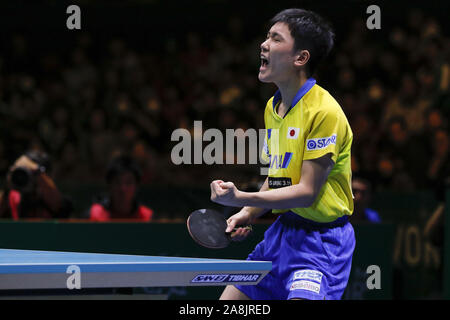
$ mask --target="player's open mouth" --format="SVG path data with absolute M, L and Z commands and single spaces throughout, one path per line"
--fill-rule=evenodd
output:
M 266 57 L 262 56 L 261 57 L 261 67 L 264 68 L 269 65 L 269 61 Z

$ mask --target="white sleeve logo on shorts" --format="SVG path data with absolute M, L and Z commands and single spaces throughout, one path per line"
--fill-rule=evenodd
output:
M 338 135 L 334 134 L 332 136 L 328 137 L 321 138 L 309 139 L 306 142 L 307 151 L 318 150 L 326 148 L 327 146 L 331 144 L 336 145 L 336 140 L 337 136 Z
M 321 272 L 314 270 L 301 270 L 295 272 L 293 278 L 294 281 L 291 286 L 290 291 L 301 289 L 311 291 L 316 293 L 320 293 L 321 282 L 323 275 Z
M 305 280 L 309 280 L 317 282 L 318 282 L 320 285 L 323 274 L 320 272 L 316 270 L 299 270 L 301 271 L 296 271 L 294 274 L 293 280 L 300 280 L 298 279 Z
M 299 281 L 297 281 L 293 282 L 291 286 L 290 291 L 301 289 L 310 291 L 314 292 L 318 294 L 320 293 L 320 284 L 315 283 L 315 282 L 303 280 Z

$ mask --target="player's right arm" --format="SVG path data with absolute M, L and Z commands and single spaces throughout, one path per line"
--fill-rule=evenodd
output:
M 257 218 L 261 216 L 265 213 L 271 209 L 252 207 L 247 206 L 242 208 L 239 212 L 233 215 L 227 220 L 228 226 L 226 232 L 230 232 L 238 225 L 243 225 L 243 226 L 252 224 Z M 240 241 L 247 237 L 250 232 L 247 228 L 239 228 L 234 232 L 232 234 L 232 239 L 235 241 Z M 269 190 L 268 183 L 268 176 L 265 181 L 261 187 L 259 191 L 260 192 Z

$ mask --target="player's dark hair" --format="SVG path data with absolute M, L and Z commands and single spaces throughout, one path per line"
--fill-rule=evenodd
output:
M 125 155 L 121 155 L 112 159 L 108 166 L 106 174 L 106 180 L 109 185 L 114 178 L 123 173 L 128 172 L 133 173 L 135 177 L 137 182 L 139 183 L 141 178 L 141 171 L 139 167 L 135 161 L 129 156 Z
M 330 52 L 334 45 L 334 41 L 335 35 L 331 26 L 326 20 L 314 12 L 302 9 L 293 8 L 281 11 L 271 19 L 270 23 L 273 25 L 279 22 L 282 22 L 287 24 L 294 40 L 294 50 L 308 50 L 310 54 L 310 58 L 306 65 L 306 71 L 308 76 L 313 75 L 319 64 Z

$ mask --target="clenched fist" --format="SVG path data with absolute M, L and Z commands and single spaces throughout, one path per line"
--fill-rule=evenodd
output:
M 221 180 L 215 180 L 210 184 L 211 190 L 211 199 L 212 201 L 223 205 L 236 207 L 240 206 L 239 200 L 239 196 L 241 192 L 235 187 L 234 183 L 230 182 L 225 182 Z

